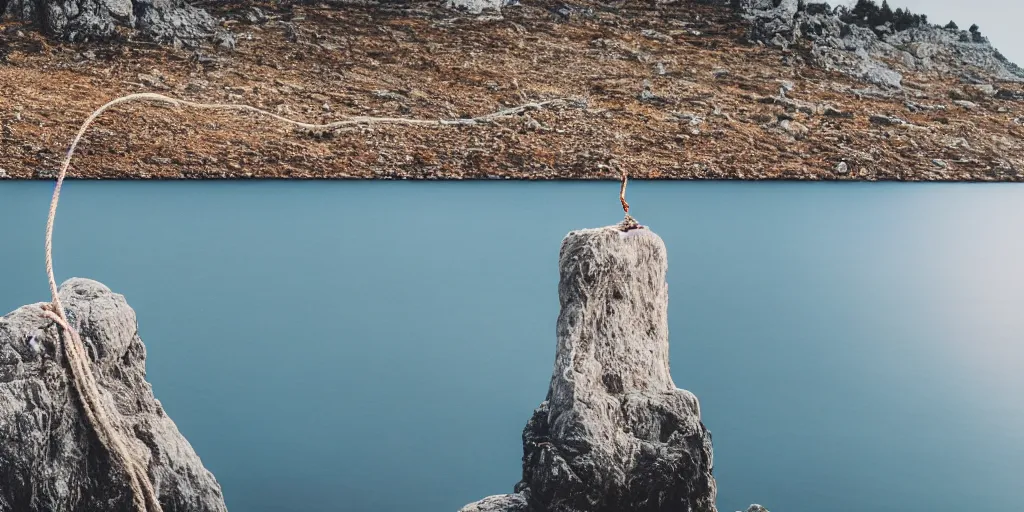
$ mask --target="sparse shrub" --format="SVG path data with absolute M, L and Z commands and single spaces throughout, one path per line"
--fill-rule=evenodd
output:
M 980 43 L 985 42 L 985 39 L 980 32 L 980 29 L 977 24 L 972 24 L 969 30 L 971 36 L 971 40 L 976 43 Z
M 815 15 L 826 14 L 833 12 L 833 8 L 827 3 L 808 3 L 805 8 L 807 13 L 811 15 Z
M 876 16 L 879 9 L 877 5 L 871 0 L 858 0 L 852 9 L 843 15 L 843 21 L 853 24 L 867 26 L 870 19 Z
M 895 14 L 889 5 L 887 0 L 883 0 L 881 8 L 877 11 L 876 18 L 870 23 L 874 26 L 879 26 L 888 23 L 893 23 Z
M 958 26 L 955 22 L 951 20 L 944 28 L 954 30 L 959 30 Z
M 927 25 L 927 16 L 914 14 L 908 10 L 897 8 L 894 12 L 885 0 L 880 7 L 872 0 L 858 0 L 852 9 L 841 9 L 840 17 L 842 21 L 851 24 L 866 27 L 874 30 L 879 26 L 889 23 L 894 31 L 901 31 Z

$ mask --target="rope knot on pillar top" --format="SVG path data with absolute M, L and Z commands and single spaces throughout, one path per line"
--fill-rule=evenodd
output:
M 626 189 L 628 181 L 628 175 L 624 168 L 621 172 L 620 201 L 625 215 L 624 219 L 617 227 L 622 231 L 629 231 L 635 229 L 643 229 L 643 226 L 638 223 L 629 213 L 629 206 L 625 198 Z

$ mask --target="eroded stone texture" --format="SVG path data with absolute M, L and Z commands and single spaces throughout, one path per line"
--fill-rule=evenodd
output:
M 524 431 L 523 477 L 513 494 L 490 497 L 462 508 L 462 512 L 626 512 L 633 511 L 714 512 L 716 492 L 710 432 L 702 425 L 698 400 L 692 393 L 676 388 L 669 370 L 667 307 L 668 299 L 666 250 L 662 239 L 646 228 L 623 231 L 622 225 L 570 232 L 561 247 L 559 293 L 561 309 L 557 324 L 557 350 L 548 396 L 532 416 Z
M 1004 58 L 985 38 L 972 36 L 969 32 L 928 25 L 894 32 L 887 25 L 879 34 L 869 28 L 843 22 L 839 11 L 827 9 L 824 5 L 782 0 L 777 8 L 772 1 L 742 0 L 735 5 L 749 22 L 748 39 L 785 49 L 802 41 L 810 48 L 810 62 L 824 69 L 840 72 L 887 90 L 902 90 L 903 73 L 911 71 L 939 76 L 981 74 L 987 80 L 1024 82 L 1024 70 Z
M 0 441 L 0 512 L 89 511 L 112 511 L 133 510 L 127 475 L 111 466 L 109 457 L 84 419 L 78 396 L 70 380 L 57 328 L 42 314 L 41 303 L 22 307 L 0 319 Z M 149 477 L 165 512 L 226 512 L 220 486 L 155 398 L 145 376 L 146 349 L 138 335 L 135 314 L 123 298 L 98 282 L 73 278 L 62 285 L 59 291 L 71 324 L 80 332 L 103 398 L 113 423 L 120 427 L 130 451 L 147 464 Z
M 118 27 L 137 30 L 155 40 L 162 42 L 176 42 L 184 44 L 193 44 L 214 34 L 215 21 L 206 11 L 190 5 L 182 0 L 0 0 L 0 16 L 36 23 L 46 34 L 70 41 L 108 38 L 115 34 Z

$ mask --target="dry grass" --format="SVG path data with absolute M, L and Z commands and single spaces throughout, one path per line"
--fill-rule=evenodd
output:
M 219 7 L 239 41 L 235 51 L 207 47 L 196 51 L 126 41 L 75 45 L 54 43 L 18 26 L 0 25 L 0 167 L 12 178 L 53 177 L 75 129 L 94 108 L 119 95 L 149 91 L 201 102 L 245 103 L 308 122 L 326 123 L 357 115 L 433 118 L 473 117 L 523 103 L 562 97 L 585 99 L 588 108 L 535 111 L 483 127 L 434 128 L 399 126 L 360 127 L 320 136 L 300 133 L 252 116 L 141 105 L 108 112 L 87 134 L 68 176 L 95 178 L 341 178 L 446 179 L 509 177 L 523 179 L 582 178 L 618 179 L 617 166 L 637 178 L 991 180 L 1024 180 L 1024 102 L 979 97 L 973 110 L 954 105 L 947 95 L 956 78 L 936 75 L 907 76 L 909 93 L 896 98 L 859 97 L 849 91 L 868 87 L 843 76 L 799 64 L 783 65 L 784 52 L 743 42 L 743 24 L 728 9 L 690 4 L 659 6 L 588 4 L 594 14 L 565 17 L 555 13 L 558 2 L 528 1 L 497 19 L 464 18 L 422 3 L 411 7 L 263 5 L 269 21 L 245 22 L 245 8 Z M 796 84 L 787 97 L 818 106 L 810 114 L 763 99 L 779 94 L 779 79 Z M 896 115 L 909 125 L 882 126 L 869 122 L 872 114 Z M 904 104 L 907 99 L 921 105 L 947 105 L 947 109 L 911 113 Z M 828 116 L 820 110 L 825 104 L 852 117 Z M 833 169 L 842 160 L 851 171 L 840 175 Z M 642 97 L 645 79 L 653 97 Z M 778 124 L 788 118 L 789 131 Z M 798 47 L 786 59 L 801 55 Z

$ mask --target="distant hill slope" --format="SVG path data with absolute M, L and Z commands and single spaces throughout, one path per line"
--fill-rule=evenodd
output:
M 899 31 L 843 21 L 842 13 L 788 1 L 739 0 L 724 6 L 701 2 L 576 4 L 529 0 L 483 16 L 457 14 L 436 4 L 207 4 L 216 26 L 198 47 L 135 41 L 133 32 L 115 27 L 112 42 L 59 43 L 8 17 L 0 26 L 0 178 L 52 178 L 73 134 L 90 111 L 115 96 L 148 90 L 199 101 L 245 103 L 311 122 L 330 122 L 351 115 L 446 118 L 480 115 L 527 102 L 569 97 L 579 106 L 537 111 L 483 126 L 450 128 L 380 126 L 327 134 L 302 134 L 253 116 L 136 106 L 123 107 L 100 118 L 81 146 L 71 176 L 97 178 L 378 178 L 401 179 L 517 178 L 527 179 L 608 178 L 620 167 L 639 178 L 724 179 L 1024 180 L 1024 86 L 1020 70 L 972 32 L 924 26 Z

